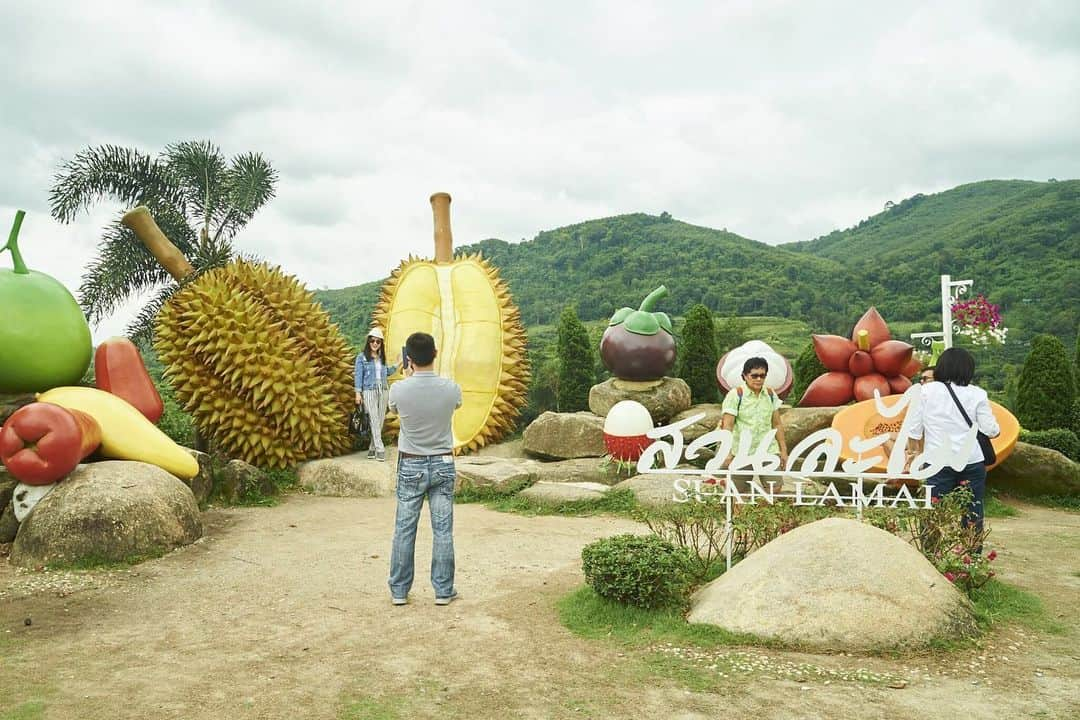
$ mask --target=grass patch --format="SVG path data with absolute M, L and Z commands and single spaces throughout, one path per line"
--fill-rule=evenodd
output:
M 1005 503 L 998 498 L 997 494 L 991 491 L 984 498 L 984 513 L 985 517 L 994 518 L 1002 518 L 1011 517 L 1019 515 L 1019 511 L 1015 508 Z
M 551 515 L 558 515 L 584 517 L 600 514 L 610 514 L 630 517 L 639 505 L 633 492 L 627 489 L 608 490 L 602 497 L 556 503 L 541 502 L 519 495 L 495 497 L 485 503 L 488 508 L 503 512 L 517 513 L 528 516 Z
M 19 705 L 0 712 L 0 720 L 38 720 L 44 717 L 45 706 L 44 702 L 37 700 L 24 702 Z
M 667 642 L 707 647 L 722 645 L 754 645 L 775 647 L 780 644 L 751 635 L 731 632 L 711 626 L 686 623 L 682 607 L 650 610 L 633 607 L 602 598 L 590 586 L 583 586 L 558 601 L 557 607 L 562 623 L 575 634 L 589 639 L 606 638 L 630 645 L 649 645 L 660 642 Z
M 364 699 L 349 701 L 338 715 L 339 720 L 399 720 L 405 717 L 399 708 L 400 702 L 384 699 L 364 698 Z
M 991 580 L 985 585 L 976 591 L 972 599 L 976 617 L 984 631 L 993 626 L 1011 622 L 1016 622 L 1030 629 L 1051 634 L 1061 634 L 1065 632 L 1065 626 L 1049 617 L 1040 598 L 1030 592 L 997 580 Z
M 120 559 L 111 558 L 94 553 L 72 561 L 59 561 L 46 564 L 45 569 L 52 571 L 75 571 L 98 570 L 121 569 L 136 565 L 145 561 L 162 557 L 170 550 L 166 548 L 156 548 L 146 552 L 128 555 Z
M 1051 508 L 1074 512 L 1080 512 L 1080 496 L 1041 495 L 1037 496 L 1018 498 L 1016 499 L 1033 504 Z

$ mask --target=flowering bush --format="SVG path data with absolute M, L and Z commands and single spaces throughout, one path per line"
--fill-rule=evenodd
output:
M 953 322 L 957 329 L 958 334 L 969 337 L 977 345 L 988 345 L 992 343 L 1004 344 L 1008 329 L 1003 326 L 999 306 L 991 303 L 981 294 L 972 299 L 954 303 L 951 308 Z

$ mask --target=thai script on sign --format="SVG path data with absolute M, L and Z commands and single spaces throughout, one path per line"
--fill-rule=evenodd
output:
M 911 494 L 907 484 L 918 485 L 947 466 L 961 471 L 977 445 L 977 426 L 971 427 L 958 447 L 943 447 L 916 455 L 908 467 L 906 455 L 912 413 L 907 413 L 902 421 L 887 422 L 921 401 L 921 385 L 914 385 L 888 406 L 875 390 L 875 410 L 885 421 L 872 428 L 881 432 L 868 438 L 857 436 L 848 439 L 848 449 L 855 457 L 841 460 L 844 439 L 835 428 L 826 428 L 812 433 L 792 448 L 785 463 L 769 450 L 777 432 L 772 428 L 754 448 L 750 432 L 744 429 L 736 442 L 733 432 L 723 429 L 713 430 L 686 444 L 681 431 L 706 417 L 704 412 L 649 431 L 647 436 L 656 439 L 638 459 L 637 470 L 643 474 L 673 474 L 702 476 L 694 479 L 679 478 L 674 481 L 674 501 L 681 502 L 711 494 L 738 503 L 774 502 L 776 498 L 791 498 L 798 504 L 833 504 L 854 506 L 895 507 L 901 501 L 912 507 L 931 507 L 930 487 L 923 485 L 921 496 L 917 498 Z M 849 494 L 841 493 L 830 480 L 822 494 L 810 495 L 804 492 L 809 480 L 853 479 L 857 479 Z M 886 498 L 883 483 L 867 494 L 861 484 L 864 479 L 899 481 L 897 495 Z M 714 446 L 715 454 L 702 469 L 678 467 L 680 461 L 697 459 L 702 450 Z M 793 493 L 776 492 L 776 480 L 760 481 L 760 477 L 790 477 L 796 485 Z M 751 476 L 749 491 L 740 492 L 730 479 Z M 724 478 L 725 482 L 711 485 L 709 476 Z M 884 462 L 887 470 L 883 473 L 871 470 Z M 721 465 L 730 453 L 734 458 L 726 468 Z M 662 458 L 663 467 L 653 468 L 658 457 Z M 891 450 L 884 449 L 893 441 Z

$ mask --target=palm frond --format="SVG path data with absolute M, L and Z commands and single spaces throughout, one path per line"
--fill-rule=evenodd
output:
M 173 281 L 158 290 L 155 296 L 146 303 L 139 313 L 128 325 L 125 331 L 126 336 L 136 344 L 149 346 L 153 341 L 154 327 L 158 313 L 164 305 L 181 287 L 180 283 Z
M 207 140 L 180 142 L 167 146 L 163 154 L 165 165 L 174 176 L 184 196 L 185 212 L 190 213 L 192 222 L 206 230 L 208 236 L 211 222 L 227 213 L 230 201 L 227 183 L 225 159 L 217 145 Z
M 156 160 L 134 149 L 108 145 L 85 149 L 64 164 L 54 179 L 55 183 L 51 190 L 49 199 L 52 217 L 61 222 L 71 222 L 79 212 L 108 196 L 130 206 L 141 204 L 180 204 L 180 194 L 168 171 Z
M 105 227 L 98 255 L 87 268 L 79 288 L 79 301 L 89 322 L 96 323 L 114 312 L 131 295 L 171 280 L 167 272 L 131 231 L 117 221 Z M 192 256 L 194 250 L 192 231 L 176 211 L 154 212 L 157 222 L 163 231 L 185 255 Z
M 233 158 L 225 174 L 225 184 L 229 199 L 229 210 L 221 219 L 214 239 L 222 237 L 230 239 L 244 226 L 248 223 L 259 209 L 275 196 L 279 174 L 260 153 L 244 153 Z

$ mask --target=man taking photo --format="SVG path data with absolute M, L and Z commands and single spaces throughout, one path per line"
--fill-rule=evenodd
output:
M 392 385 L 389 392 L 389 408 L 399 416 L 400 432 L 398 441 L 397 506 L 390 570 L 389 585 L 393 605 L 406 605 L 414 576 L 414 550 L 417 527 L 425 496 L 428 500 L 433 534 L 431 577 L 436 605 L 448 605 L 458 596 L 454 586 L 455 560 L 453 542 L 453 504 L 456 473 L 453 455 L 452 415 L 462 403 L 462 391 L 457 383 L 436 374 L 433 364 L 437 353 L 433 336 L 425 333 L 413 333 L 406 341 L 408 364 L 405 379 Z

